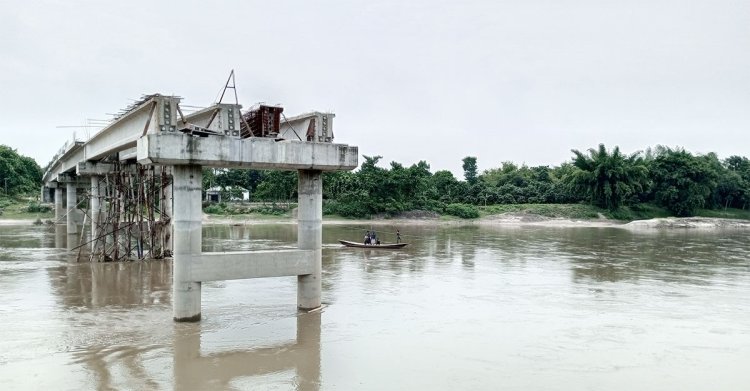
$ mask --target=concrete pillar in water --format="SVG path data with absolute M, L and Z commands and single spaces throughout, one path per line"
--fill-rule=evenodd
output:
M 202 234 L 201 230 L 202 210 L 201 205 L 202 175 L 200 166 L 188 165 L 184 166 L 173 166 L 173 193 L 174 213 L 172 217 L 174 233 L 173 271 L 173 317 L 176 322 L 190 322 L 199 321 L 201 316 L 201 282 L 190 281 L 190 268 L 194 258 L 200 257 L 201 251 Z
M 313 250 L 313 270 L 311 274 L 298 276 L 298 295 L 297 302 L 299 310 L 306 310 L 316 308 L 321 305 L 321 294 L 322 286 L 321 282 L 322 256 L 321 250 L 322 242 L 322 172 L 318 170 L 298 170 L 298 248 L 305 250 Z
M 164 205 L 162 206 L 164 214 L 170 219 L 169 225 L 165 228 L 163 245 L 164 243 L 164 250 L 172 254 L 174 253 L 173 242 L 173 236 L 174 234 L 173 229 L 174 225 L 173 212 L 173 183 L 171 182 L 164 188 Z M 170 166 L 167 170 L 169 176 L 173 170 Z M 168 176 L 166 180 L 169 180 Z
M 297 361 L 298 389 L 303 390 L 317 391 L 320 387 L 321 371 L 321 311 L 317 311 L 310 313 L 297 315 L 297 348 L 301 355 Z
M 62 217 L 64 216 L 63 199 L 63 190 L 59 185 L 55 189 L 54 197 L 55 217 L 55 224 L 62 224 Z
M 91 223 L 91 239 L 92 252 L 96 253 L 97 251 L 96 245 L 97 241 L 96 239 L 99 234 L 99 227 L 100 211 L 101 207 L 100 202 L 99 177 L 94 174 L 91 178 L 91 197 L 90 201 Z M 102 238 L 99 242 L 104 239 Z
M 75 218 L 75 209 L 77 204 L 76 187 L 75 183 L 66 183 L 66 193 L 67 203 L 66 207 L 67 221 L 67 231 L 68 235 L 77 233 L 77 230 Z

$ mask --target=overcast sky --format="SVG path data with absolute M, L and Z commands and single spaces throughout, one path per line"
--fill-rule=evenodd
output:
M 750 156 L 750 1 L 707 0 L 643 1 L 574 0 L 458 1 L 185 1 L 172 3 L 153 1 L 0 1 L 0 142 L 36 159 L 43 167 L 75 129 L 56 126 L 81 125 L 88 119 L 106 119 L 143 94 L 156 92 L 183 96 L 185 104 L 203 106 L 213 103 L 231 68 L 236 70 L 240 102 L 246 107 L 258 102 L 281 103 L 289 116 L 312 109 L 335 111 L 335 141 L 359 146 L 360 153 L 407 164 L 426 159 L 433 171 L 448 169 L 460 176 L 462 157 L 477 156 L 480 170 L 496 167 L 504 160 L 533 165 L 556 165 L 571 158 L 570 148 L 586 149 L 602 143 L 629 153 L 659 144 L 684 147 L 692 152 Z

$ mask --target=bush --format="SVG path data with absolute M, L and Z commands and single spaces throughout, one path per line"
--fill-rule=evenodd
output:
M 204 208 L 204 212 L 208 214 L 225 214 L 225 210 L 223 206 L 226 206 L 222 204 L 212 204 Z
M 365 204 L 357 202 L 352 202 L 352 203 L 333 200 L 325 200 L 323 204 L 323 214 L 328 215 L 339 215 L 343 217 L 352 217 L 359 218 L 370 217 L 370 212 Z
M 263 206 L 258 208 L 252 209 L 252 211 L 261 214 L 268 215 L 281 216 L 287 214 L 287 209 L 280 207 L 275 204 L 271 206 Z
M 52 211 L 52 207 L 49 205 L 44 205 L 38 202 L 32 202 L 27 205 L 26 211 L 30 213 L 48 213 Z
M 445 209 L 445 213 L 450 215 L 459 217 L 464 218 L 475 218 L 479 217 L 479 212 L 476 207 L 472 205 L 462 204 L 449 204 Z

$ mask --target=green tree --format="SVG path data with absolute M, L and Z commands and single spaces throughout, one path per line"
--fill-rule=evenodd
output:
M 450 171 L 442 170 L 434 173 L 431 178 L 431 186 L 434 190 L 438 201 L 443 202 L 447 204 L 456 203 L 463 195 L 462 189 L 460 183 Z
M 32 158 L 21 155 L 15 150 L 5 145 L 0 145 L 0 190 L 8 195 L 16 195 L 37 192 L 41 185 L 42 171 L 39 165 Z
M 697 209 L 703 207 L 716 186 L 717 174 L 710 165 L 708 159 L 694 156 L 682 149 L 674 149 L 667 148 L 655 157 L 651 165 L 652 177 L 654 181 L 654 198 L 658 204 L 668 209 L 677 216 L 693 216 Z
M 733 179 L 737 181 L 738 193 L 733 194 L 733 198 L 728 205 L 743 209 L 746 209 L 750 201 L 750 160 L 749 158 L 734 155 L 724 160 L 724 165 L 730 173 L 739 177 L 739 179 Z
M 255 199 L 264 200 L 269 200 L 290 201 L 295 199 L 297 194 L 298 175 L 296 171 L 286 171 L 268 170 L 263 175 L 263 181 L 258 185 L 254 195 Z
M 648 170 L 638 152 L 629 156 L 622 155 L 617 145 L 610 154 L 603 143 L 596 149 L 590 148 L 587 155 L 577 150 L 572 150 L 574 156 L 571 163 L 578 169 L 569 177 L 574 189 L 584 195 L 595 205 L 612 210 L 619 208 L 628 198 L 641 190 L 646 181 Z
M 462 159 L 463 164 L 462 167 L 464 171 L 464 175 L 465 179 L 470 185 L 474 185 L 476 183 L 478 175 L 477 161 L 476 157 L 468 156 Z

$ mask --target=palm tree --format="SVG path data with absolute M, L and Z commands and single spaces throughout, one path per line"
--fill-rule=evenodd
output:
M 625 157 L 616 146 L 610 155 L 604 144 L 600 144 L 598 149 L 591 148 L 586 155 L 577 150 L 570 150 L 574 155 L 572 164 L 578 169 L 572 173 L 570 179 L 575 191 L 580 192 L 588 197 L 593 204 L 612 210 L 619 208 L 628 197 L 642 190 L 647 178 L 647 168 L 639 152 Z

